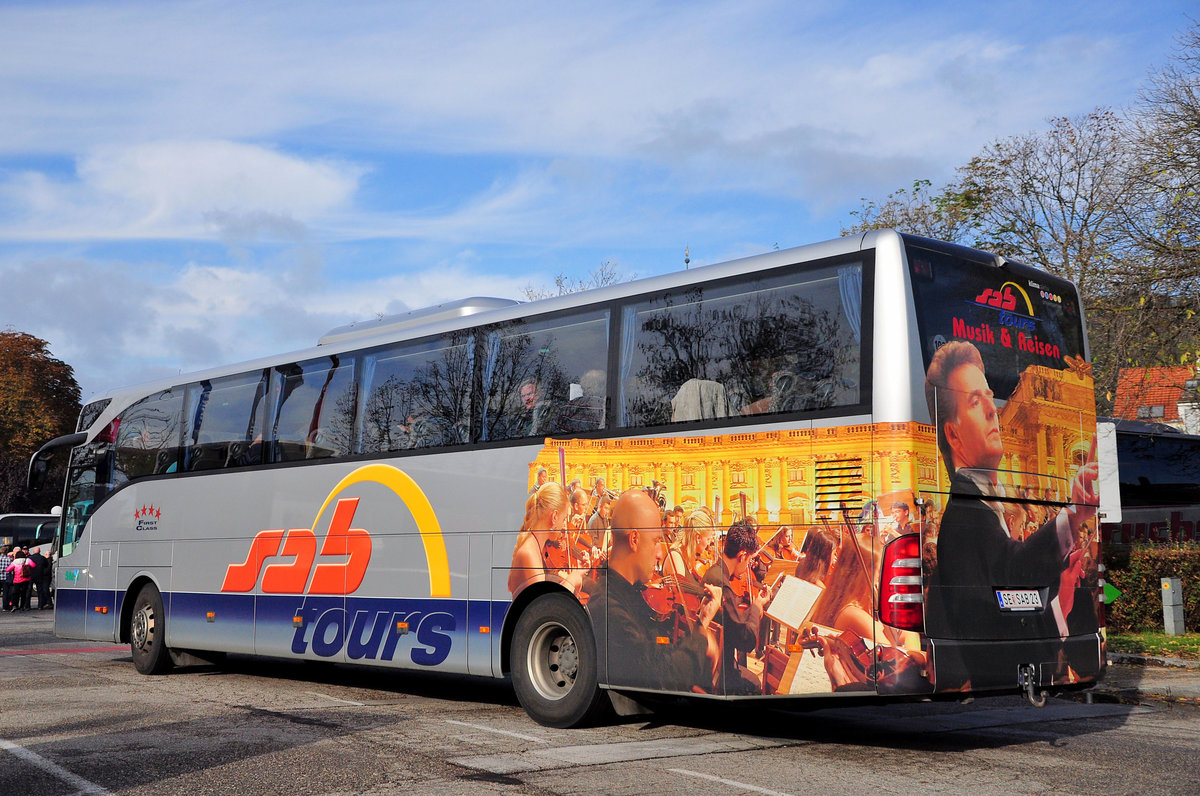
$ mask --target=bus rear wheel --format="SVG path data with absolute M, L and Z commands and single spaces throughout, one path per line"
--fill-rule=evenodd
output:
M 171 668 L 172 660 L 165 643 L 166 620 L 161 594 L 153 584 L 145 584 L 136 597 L 130 623 L 129 633 L 133 663 L 138 672 L 149 675 L 163 673 Z
M 510 667 L 515 692 L 521 705 L 534 720 L 546 726 L 561 728 L 577 727 L 595 722 L 602 716 L 608 703 L 598 685 L 596 645 L 588 618 L 578 602 L 565 594 L 546 594 L 534 600 L 520 616 L 515 627 L 510 656 Z

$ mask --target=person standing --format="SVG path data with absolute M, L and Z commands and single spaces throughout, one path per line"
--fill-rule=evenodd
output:
M 1097 624 L 1091 600 L 1079 600 L 1082 560 L 1081 533 L 1097 511 L 1095 441 L 1071 482 L 1069 504 L 1028 535 L 1011 536 L 1004 514 L 1006 491 L 997 474 L 1005 453 L 996 400 L 990 387 L 979 350 L 970 342 L 955 340 L 942 345 L 933 356 L 926 375 L 926 400 L 935 421 L 938 447 L 949 478 L 950 494 L 941 518 L 936 547 L 936 565 L 927 587 L 925 632 L 937 638 L 1002 639 L 1019 633 L 1046 641 L 1037 661 L 1055 661 L 1066 637 L 1095 633 Z M 960 688 L 997 666 L 994 647 L 962 646 L 960 655 L 945 654 L 935 661 L 938 690 Z M 1037 590 L 1043 609 L 1017 612 L 1003 610 L 997 598 L 998 589 Z M 1076 671 L 1089 662 L 1074 661 Z
M 1081 526 L 1094 517 L 1098 503 L 1094 487 L 1097 474 L 1094 446 L 1071 483 L 1071 504 L 1024 539 L 1012 539 L 1004 522 L 1002 507 L 995 501 L 1006 496 L 996 474 L 1005 451 L 996 406 L 978 349 L 967 341 L 951 341 L 937 350 L 928 370 L 926 387 L 927 401 L 935 419 L 938 445 L 951 482 L 950 496 L 942 517 L 937 545 L 937 566 L 929 582 L 931 593 L 939 596 L 930 603 L 926 627 L 957 638 L 966 632 L 1001 639 L 1017 621 L 1043 624 L 1043 636 L 1069 636 L 1068 620 L 1074 603 L 1082 553 L 1077 544 Z M 1042 588 L 1050 599 L 1046 611 L 1035 616 L 1014 618 L 998 607 L 995 588 Z
M 19 557 L 14 557 L 5 570 L 11 572 L 13 577 L 13 590 L 11 594 L 11 605 L 10 612 L 15 612 L 19 610 L 29 610 L 30 604 L 30 591 L 35 567 L 24 555 L 19 553 Z
M 33 583 L 37 593 L 39 611 L 52 607 L 50 593 L 51 577 L 52 573 L 50 559 L 42 554 L 40 547 L 35 547 L 31 550 L 30 559 L 35 566 Z
M 11 548 L 7 545 L 0 548 L 0 611 L 8 611 L 10 607 L 10 602 L 12 587 L 12 574 L 8 569 L 13 559 L 10 554 Z

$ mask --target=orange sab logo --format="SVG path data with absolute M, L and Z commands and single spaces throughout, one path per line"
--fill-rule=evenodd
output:
M 1033 316 L 1033 307 L 1027 293 L 1018 285 L 1014 282 L 1009 281 L 1001 285 L 1000 289 L 986 288 L 974 299 L 975 303 L 1005 311 L 1019 311 L 1017 298 L 1018 294 L 1023 300 L 1023 309 L 1027 315 Z
M 376 483 L 388 488 L 402 500 L 412 513 L 423 543 L 429 568 L 431 597 L 450 597 L 448 556 L 438 520 L 427 498 L 410 476 L 390 465 L 372 464 L 355 470 L 338 483 L 323 503 L 311 528 L 261 530 L 254 538 L 244 562 L 228 565 L 221 592 L 250 593 L 261 578 L 261 592 L 275 594 L 343 595 L 355 592 L 363 582 L 372 555 L 372 540 L 368 530 L 351 527 L 360 497 L 338 499 L 318 557 L 344 557 L 345 561 L 313 564 L 318 559 L 316 531 L 322 516 L 338 494 L 350 486 L 362 483 Z M 266 564 L 267 558 L 291 558 L 288 562 Z

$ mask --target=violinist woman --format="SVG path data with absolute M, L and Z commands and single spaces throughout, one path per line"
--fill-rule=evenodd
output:
M 826 584 L 834 559 L 835 540 L 831 538 L 829 532 L 822 529 L 812 529 L 806 536 L 794 575 L 796 577 L 823 588 Z
M 799 559 L 799 555 L 794 546 L 792 531 L 790 527 L 785 525 L 780 527 L 767 543 L 765 550 L 772 559 L 795 561 Z
M 682 588 L 696 594 L 703 594 L 702 583 L 705 574 L 712 562 L 712 551 L 716 535 L 716 517 L 705 507 L 701 507 L 684 518 L 681 530 L 675 536 L 663 565 L 664 578 L 675 578 Z
M 576 569 L 566 569 L 559 561 L 552 567 L 546 560 L 547 550 L 557 547 L 565 550 L 566 540 L 565 531 L 568 512 L 568 502 L 566 493 L 562 486 L 555 482 L 548 482 L 536 490 L 527 500 L 524 520 L 514 548 L 513 560 L 508 581 L 509 590 L 513 593 L 529 583 L 545 580 L 551 575 L 573 591 L 577 592 L 582 582 L 583 572 Z
M 850 638 L 873 639 L 881 654 L 887 653 L 905 660 L 905 666 L 924 666 L 925 656 L 920 650 L 918 634 L 899 631 L 876 622 L 865 606 L 870 604 L 870 585 L 859 565 L 859 558 L 850 546 L 857 543 L 851 534 L 846 534 L 840 542 L 829 529 L 813 529 L 808 533 L 802 548 L 803 552 L 795 573 L 797 577 L 815 584 L 825 592 L 813 608 L 813 616 L 833 630 L 851 633 Z M 845 644 L 832 648 L 825 646 L 826 666 L 835 687 L 845 687 L 860 674 L 848 680 L 835 675 L 831 661 L 839 649 L 845 654 Z M 848 673 L 855 667 L 846 667 Z

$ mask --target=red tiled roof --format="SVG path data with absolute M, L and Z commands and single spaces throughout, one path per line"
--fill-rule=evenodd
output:
M 1163 421 L 1179 420 L 1177 404 L 1187 380 L 1195 377 L 1193 369 L 1189 366 L 1172 367 L 1124 368 L 1119 373 L 1117 391 L 1114 403 L 1114 415 L 1119 418 L 1138 419 L 1138 408 L 1162 405 L 1164 409 Z

